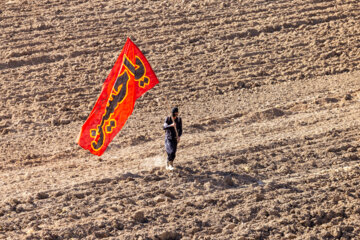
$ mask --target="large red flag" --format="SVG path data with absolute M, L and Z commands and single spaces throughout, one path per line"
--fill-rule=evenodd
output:
M 128 38 L 113 68 L 105 81 L 100 95 L 88 118 L 82 127 L 78 142 L 80 146 L 96 155 L 102 155 L 111 141 L 121 129 L 133 111 L 136 99 L 148 90 L 155 86 L 159 82 L 150 65 L 142 53 L 134 43 Z

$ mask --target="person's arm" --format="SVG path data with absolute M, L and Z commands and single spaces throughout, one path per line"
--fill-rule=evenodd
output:
M 165 120 L 163 127 L 164 131 L 165 130 L 169 128 L 174 127 L 174 123 L 170 124 L 169 125 L 170 120 L 169 122 L 170 118 L 168 116 Z
M 177 124 L 178 136 L 180 138 L 182 134 L 183 130 L 182 132 L 182 121 L 180 117 L 179 119 L 179 123 Z

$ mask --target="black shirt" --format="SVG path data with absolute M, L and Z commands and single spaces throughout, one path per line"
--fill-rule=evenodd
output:
M 174 122 L 173 121 L 171 117 L 167 117 L 165 120 L 163 128 L 166 132 L 165 133 L 165 139 L 172 140 L 176 140 L 176 134 L 175 129 L 176 128 L 168 126 L 170 125 Z M 182 134 L 182 121 L 180 117 L 177 117 L 175 120 L 175 124 L 177 129 L 178 135 L 179 138 Z

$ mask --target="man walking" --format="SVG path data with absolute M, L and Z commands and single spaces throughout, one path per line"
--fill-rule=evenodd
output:
M 165 148 L 168 156 L 166 165 L 166 169 L 168 170 L 172 170 L 174 169 L 173 164 L 173 162 L 176 156 L 177 146 L 180 140 L 180 138 L 182 134 L 182 121 L 180 117 L 179 116 L 179 112 L 177 107 L 176 107 L 172 109 L 171 116 L 166 118 L 165 121 L 163 128 L 165 131 Z

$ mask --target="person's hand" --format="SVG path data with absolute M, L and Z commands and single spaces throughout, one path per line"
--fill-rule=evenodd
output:
M 180 141 L 180 137 L 177 137 L 177 141 L 179 144 Z
M 175 127 L 175 123 L 171 123 L 173 124 L 169 125 L 169 127 Z

